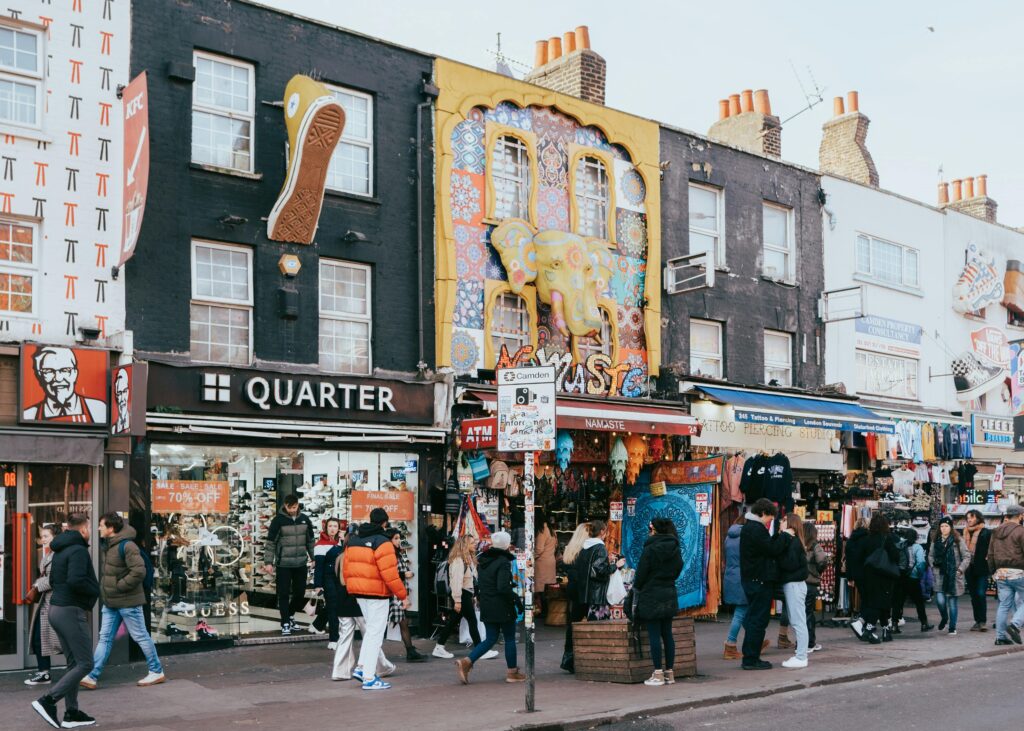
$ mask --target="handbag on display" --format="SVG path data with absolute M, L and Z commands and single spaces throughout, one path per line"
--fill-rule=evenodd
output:
M 471 469 L 474 482 L 479 482 L 487 479 L 490 475 L 490 469 L 487 460 L 481 452 L 474 452 L 467 456 L 469 465 Z
M 896 578 L 900 576 L 900 571 L 897 563 L 892 560 L 884 549 L 884 546 L 880 546 L 871 553 L 867 558 L 865 562 L 865 566 L 889 578 Z

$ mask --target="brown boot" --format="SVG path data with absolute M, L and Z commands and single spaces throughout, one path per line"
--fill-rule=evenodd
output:
M 674 676 L 674 670 L 670 669 L 664 670 L 664 678 L 666 686 L 667 685 L 676 683 Z
M 724 644 L 723 659 L 728 660 L 742 659 L 742 654 L 738 649 L 736 643 L 725 642 Z
M 469 684 L 469 675 L 472 668 L 473 664 L 469 658 L 461 658 L 455 661 L 455 662 L 459 679 L 462 684 Z
M 525 682 L 526 676 L 519 672 L 518 668 L 513 669 L 508 669 L 506 676 L 506 683 L 512 683 Z
M 795 644 L 789 639 L 788 634 L 783 631 L 780 631 L 777 645 L 778 649 L 791 649 L 795 648 Z
M 766 639 L 763 640 L 761 648 L 761 652 L 763 652 L 769 648 L 770 646 L 770 640 L 766 638 Z

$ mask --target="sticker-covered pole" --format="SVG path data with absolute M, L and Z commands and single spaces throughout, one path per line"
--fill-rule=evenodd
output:
M 524 616 L 526 676 L 526 712 L 535 711 L 535 633 L 533 593 L 534 585 L 534 464 L 534 451 L 524 452 L 524 464 L 525 546 L 526 560 L 524 593 L 525 605 Z

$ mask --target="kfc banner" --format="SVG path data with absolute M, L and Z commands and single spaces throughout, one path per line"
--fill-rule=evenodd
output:
M 123 223 L 121 247 L 118 259 L 118 267 L 122 266 L 133 255 L 143 219 L 148 185 L 149 161 L 148 104 L 146 72 L 142 72 L 122 92 L 124 131 Z
M 19 403 L 21 423 L 69 426 L 108 425 L 109 421 L 108 397 L 109 367 L 109 352 L 104 350 L 47 345 L 25 344 L 21 348 Z
M 111 379 L 111 434 L 117 436 L 144 436 L 146 431 L 145 414 L 148 368 L 147 363 L 134 363 L 128 365 L 120 366 L 113 369 Z

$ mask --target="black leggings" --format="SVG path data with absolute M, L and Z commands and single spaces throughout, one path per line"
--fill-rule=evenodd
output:
M 475 611 L 473 593 L 463 590 L 461 597 L 461 611 L 457 613 L 452 612 L 438 634 L 437 643 L 443 646 L 451 635 L 459 626 L 461 619 L 465 618 L 469 627 L 470 636 L 475 647 L 481 643 L 478 626 L 478 622 Z
M 664 646 L 665 665 L 664 669 L 670 670 L 674 668 L 675 650 L 675 645 L 672 633 L 672 618 L 666 619 L 647 620 L 647 629 L 649 637 L 652 661 L 656 670 L 662 670 L 662 646 Z

